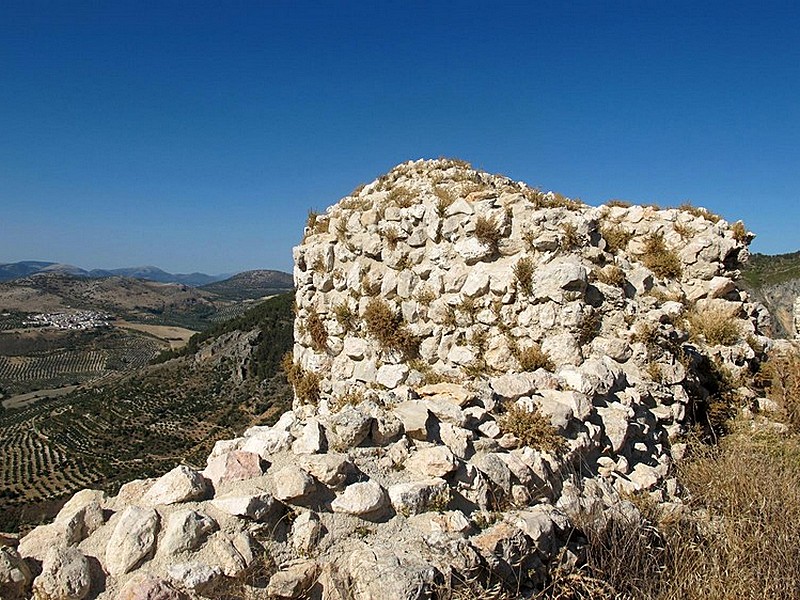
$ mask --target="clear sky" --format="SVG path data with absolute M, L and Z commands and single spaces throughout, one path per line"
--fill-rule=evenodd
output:
M 291 246 L 298 242 L 309 207 L 322 210 L 362 183 L 409 159 L 448 156 L 595 204 L 613 198 L 675 206 L 688 200 L 733 220 L 741 218 L 758 236 L 751 249 L 774 254 L 800 249 L 800 10 L 797 2 L 598 1 L 590 2 L 271 2 L 3 0 L 0 4 L 0 263 L 36 258 L 99 268 L 154 264 L 174 272 L 231 272 L 256 268 L 291 269 Z

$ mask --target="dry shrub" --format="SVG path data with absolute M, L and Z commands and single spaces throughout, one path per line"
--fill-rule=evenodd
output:
M 624 270 L 617 265 L 612 264 L 600 269 L 595 272 L 596 279 L 602 283 L 616 287 L 622 288 L 624 286 L 626 279 Z
M 629 202 L 617 199 L 613 199 L 606 202 L 606 206 L 611 207 L 629 208 L 633 205 Z
M 368 333 L 377 340 L 383 350 L 400 352 L 408 360 L 417 357 L 419 346 L 419 339 L 409 333 L 406 328 L 401 315 L 390 308 L 386 302 L 377 298 L 372 298 L 365 309 L 363 317 Z
M 320 379 L 319 375 L 313 372 L 307 371 L 293 361 L 292 352 L 287 352 L 283 357 L 281 365 L 288 381 L 293 388 L 297 399 L 304 404 L 315 404 L 319 401 L 320 395 L 319 387 Z
M 533 260 L 528 257 L 523 257 L 513 266 L 513 271 L 517 287 L 529 295 L 532 294 L 532 281 L 535 268 Z
M 688 241 L 695 233 L 694 229 L 688 224 L 685 224 L 677 221 L 673 223 L 673 228 L 675 232 L 679 234 L 684 241 Z
M 428 306 L 436 299 L 436 295 L 430 287 L 426 286 L 422 286 L 418 288 L 414 296 L 417 302 L 424 306 Z
M 326 350 L 326 347 L 328 335 L 324 323 L 316 312 L 312 311 L 307 318 L 305 326 L 311 338 L 311 344 L 313 349 L 318 352 L 322 352 Z
M 731 227 L 734 239 L 739 242 L 744 243 L 748 240 L 748 233 L 745 224 L 741 220 L 734 223 Z
M 721 217 L 702 207 L 696 207 L 689 203 L 683 203 L 677 208 L 692 215 L 697 218 L 703 218 L 713 223 L 716 223 L 720 221 Z
M 560 242 L 561 248 L 566 251 L 581 246 L 583 241 L 575 225 L 571 223 L 565 223 L 561 225 L 562 235 Z
M 361 287 L 363 295 L 372 297 L 376 296 L 380 293 L 382 285 L 380 280 L 376 280 L 374 281 L 370 279 L 369 275 L 365 273 L 361 278 Z
M 480 307 L 474 298 L 467 296 L 462 296 L 462 297 L 458 305 L 456 305 L 456 310 L 466 315 L 471 322 L 474 322 L 475 318 Z
M 795 432 L 800 432 L 800 355 L 796 352 L 785 352 L 772 354 L 762 368 L 762 376 L 766 377 L 768 381 L 767 388 L 768 396 L 778 404 L 786 415 L 787 422 Z
M 637 503 L 644 521 L 619 516 L 610 520 L 598 520 L 589 515 L 577 522 L 586 540 L 584 551 L 585 562 L 578 571 L 554 572 L 553 579 L 556 584 L 567 576 L 582 577 L 604 585 L 607 593 L 595 597 L 666 600 L 790 599 L 800 597 L 800 471 L 800 443 L 795 436 L 784 438 L 768 433 L 754 433 L 747 426 L 724 438 L 718 447 L 692 445 L 694 457 L 678 466 L 678 479 L 686 492 L 686 511 L 676 515 L 660 514 L 652 503 Z M 552 592 L 557 587 L 553 584 L 539 598 L 588 598 L 593 596 L 558 595 Z
M 618 225 L 613 224 L 601 227 L 600 232 L 606 243 L 606 247 L 608 251 L 613 253 L 625 250 L 630 240 L 633 238 L 634 234 L 624 229 Z
M 411 206 L 415 203 L 415 198 L 413 193 L 405 187 L 399 186 L 393 188 L 389 193 L 387 199 L 389 203 L 401 208 L 407 208 Z
M 730 310 L 719 307 L 711 307 L 701 310 L 695 309 L 688 315 L 688 321 L 690 325 L 692 338 L 696 341 L 703 340 L 710 345 L 720 345 L 729 346 L 738 342 L 741 337 L 741 330 L 738 322 Z
M 395 250 L 399 241 L 402 239 L 402 235 L 398 229 L 394 226 L 390 226 L 383 231 L 383 237 L 387 245 L 390 250 Z
M 547 354 L 543 352 L 537 343 L 523 349 L 513 348 L 512 353 L 517 360 L 522 371 L 527 372 L 531 372 L 541 368 L 552 371 L 554 366 L 551 360 Z
M 494 220 L 487 218 L 483 216 L 479 216 L 476 221 L 475 228 L 475 237 L 483 244 L 491 248 L 493 252 L 497 252 L 502 235 L 497 224 Z
M 439 186 L 435 186 L 433 190 L 434 195 L 437 197 L 437 201 L 436 208 L 437 214 L 440 218 L 444 217 L 448 208 L 453 204 L 456 199 L 454 195 L 446 188 Z
M 358 323 L 358 317 L 356 312 L 352 310 L 347 302 L 343 302 L 334 306 L 333 311 L 338 323 L 339 323 L 346 332 L 351 332 L 357 329 Z
M 682 264 L 679 258 L 675 252 L 667 247 L 662 232 L 650 234 L 645 240 L 645 245 L 644 252 L 642 256 L 642 263 L 652 271 L 657 276 L 661 278 L 678 278 L 682 273 Z
M 498 417 L 498 424 L 503 434 L 509 433 L 514 435 L 522 444 L 537 450 L 558 453 L 566 447 L 566 441 L 551 424 L 550 419 L 537 411 L 529 412 L 513 403 L 506 405 L 506 412 Z

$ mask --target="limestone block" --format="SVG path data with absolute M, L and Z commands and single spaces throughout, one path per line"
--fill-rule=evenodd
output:
M 423 401 L 404 401 L 393 408 L 393 412 L 402 422 L 406 433 L 410 438 L 420 440 L 426 440 L 428 437 L 428 427 L 429 412 Z
M 257 454 L 250 452 L 236 450 L 209 459 L 207 467 L 202 471 L 202 475 L 213 483 L 215 488 L 226 482 L 245 480 L 260 476 L 263 472 L 261 457 Z
M 354 470 L 354 465 L 346 455 L 331 452 L 325 454 L 302 457 L 299 463 L 302 468 L 309 473 L 326 486 L 333 488 L 338 488 L 344 483 L 349 473 Z
M 314 488 L 314 483 L 312 478 L 302 469 L 293 465 L 289 465 L 272 474 L 275 487 L 275 497 L 280 500 L 284 501 L 288 501 L 300 499 L 312 492 Z
M 155 547 L 156 537 L 159 527 L 159 517 L 154 509 L 131 506 L 122 513 L 106 546 L 105 557 L 105 566 L 109 574 L 113 576 L 119 576 L 132 570 L 151 554 Z
M 143 497 L 140 503 L 144 506 L 167 505 L 203 498 L 209 491 L 208 482 L 202 474 L 184 465 L 180 465 L 159 478 Z
M 292 451 L 296 454 L 315 454 L 322 451 L 328 444 L 325 437 L 323 428 L 316 417 L 312 417 L 303 428 L 300 434 L 292 445 Z
M 418 449 L 412 453 L 405 462 L 405 467 L 411 472 L 424 477 L 443 477 L 456 469 L 457 464 L 454 454 L 445 446 L 433 446 Z
M 393 389 L 402 384 L 408 374 L 409 370 L 408 366 L 404 364 L 397 364 L 393 365 L 383 365 L 377 370 L 376 379 L 377 383 L 389 389 Z
M 334 512 L 352 514 L 357 516 L 375 513 L 385 507 L 388 502 L 383 488 L 377 483 L 373 481 L 367 481 L 352 484 L 346 487 L 343 492 L 331 503 L 331 507 Z
M 194 510 L 186 509 L 171 513 L 167 519 L 164 535 L 158 545 L 158 554 L 170 556 L 182 552 L 196 549 L 204 542 L 206 537 L 218 528 L 217 522 L 209 516 Z
M 437 510 L 447 505 L 450 499 L 450 489 L 446 481 L 440 478 L 429 478 L 407 483 L 396 484 L 388 488 L 389 496 L 393 507 L 398 514 L 407 515 L 418 514 L 432 509 Z
M 313 584 L 315 583 L 318 572 L 318 566 L 314 560 L 301 560 L 285 567 L 273 574 L 268 583 L 266 591 L 269 597 L 286 598 L 303 598 L 308 597 L 308 593 Z
M 233 494 L 216 498 L 211 500 L 211 504 L 216 508 L 229 515 L 259 521 L 269 514 L 275 504 L 274 499 L 270 493 L 252 494 L 247 494 L 235 493 Z
M 49 549 L 43 560 L 41 574 L 37 576 L 33 583 L 34 598 L 57 598 L 61 600 L 81 600 L 88 595 L 91 585 L 91 578 L 89 562 L 82 552 L 76 546 L 60 547 L 56 546 Z

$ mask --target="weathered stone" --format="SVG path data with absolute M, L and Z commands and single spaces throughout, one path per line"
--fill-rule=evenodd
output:
M 438 510 L 444 508 L 450 501 L 450 490 L 446 480 L 439 478 L 429 478 L 408 483 L 395 484 L 389 487 L 388 492 L 392 505 L 396 512 L 403 515 L 409 515 L 421 513 L 430 510 Z
M 452 452 L 446 446 L 432 446 L 434 447 L 421 448 L 412 453 L 409 458 L 405 461 L 405 465 L 408 470 L 418 475 L 425 477 L 442 477 L 454 471 L 457 465 L 456 460 Z
M 202 472 L 203 476 L 212 482 L 215 488 L 226 482 L 245 480 L 263 475 L 262 461 L 261 457 L 255 453 L 236 450 L 209 459 L 207 466 Z
M 310 553 L 319 543 L 323 535 L 324 529 L 318 516 L 309 510 L 301 513 L 294 521 L 292 525 L 291 536 L 291 542 L 294 549 L 301 554 L 306 555 Z
M 430 384 L 417 388 L 417 392 L 422 398 L 426 398 L 430 400 L 444 400 L 452 402 L 461 407 L 465 406 L 469 402 L 474 398 L 474 394 L 470 392 L 461 385 L 452 383 L 438 383 L 436 384 Z
M 326 436 L 331 447 L 338 450 L 357 446 L 365 440 L 370 432 L 372 417 L 358 407 L 346 406 L 337 413 L 326 418 L 324 423 L 326 430 Z
M 470 430 L 455 426 L 449 423 L 441 423 L 439 433 L 442 441 L 450 450 L 455 456 L 463 460 L 467 458 L 469 451 L 469 442 L 472 438 Z
M 275 502 L 271 494 L 265 493 L 252 495 L 233 495 L 216 498 L 210 503 L 223 512 L 232 516 L 246 518 L 258 521 L 262 519 L 269 514 L 273 507 Z
M 288 501 L 302 498 L 312 492 L 314 485 L 313 479 L 302 469 L 293 465 L 288 465 L 273 474 L 273 479 L 275 486 L 275 497 L 283 501 Z
M 413 400 L 400 403 L 394 407 L 393 412 L 399 417 L 403 424 L 406 434 L 413 439 L 422 440 L 426 440 L 428 436 L 428 432 L 427 428 L 429 416 L 429 411 L 423 402 Z
M 497 395 L 506 400 L 513 401 L 523 396 L 530 396 L 535 390 L 535 381 L 529 373 L 509 373 L 491 379 L 490 384 L 492 389 Z
M 57 598 L 61 600 L 81 600 L 88 595 L 91 585 L 91 578 L 88 560 L 80 550 L 74 546 L 66 547 L 51 547 L 43 559 L 41 575 L 37 576 L 33 583 L 34 598 Z
M 7 546 L 0 545 L 0 597 L 4 599 L 13 600 L 20 600 L 26 597 L 28 587 L 31 582 L 31 573 L 28 566 L 16 550 Z
M 355 467 L 345 454 L 328 453 L 321 455 L 315 455 L 302 458 L 299 464 L 304 469 L 322 483 L 329 487 L 336 488 L 342 485 L 345 481 L 349 473 Z
M 194 561 L 189 562 L 178 563 L 168 567 L 167 572 L 169 578 L 187 589 L 201 594 L 213 587 L 214 583 L 222 577 L 222 570 L 217 566 L 210 566 Z
M 355 483 L 346 487 L 343 493 L 338 496 L 331 504 L 331 508 L 335 512 L 352 514 L 359 516 L 372 514 L 384 508 L 388 502 L 384 491 L 379 484 L 373 481 Z
M 141 501 L 142 505 L 146 506 L 167 505 L 202 498 L 208 491 L 208 482 L 200 473 L 184 465 L 180 465 L 159 478 L 143 497 Z
M 253 540 L 247 532 L 232 533 L 232 534 L 219 532 L 211 538 L 210 545 L 217 560 L 222 573 L 228 577 L 236 577 L 246 570 L 253 562 L 255 558 L 252 548 Z
M 155 547 L 156 537 L 159 526 L 159 517 L 154 509 L 131 506 L 122 513 L 106 546 L 105 557 L 105 565 L 108 572 L 113 576 L 117 576 L 127 573 L 138 565 L 149 556 Z
M 400 385 L 404 381 L 409 372 L 408 366 L 404 364 L 397 364 L 393 365 L 383 365 L 377 370 L 376 379 L 377 383 L 389 389 L 393 389 Z
M 265 459 L 271 455 L 289 449 L 292 441 L 292 436 L 290 432 L 283 430 L 266 428 L 261 430 L 256 431 L 251 435 L 246 437 L 245 441 L 242 443 L 241 450 L 254 453 Z
M 289 598 L 296 598 L 307 597 L 307 594 L 315 580 L 318 572 L 318 567 L 315 561 L 311 560 L 304 560 L 289 565 L 276 572 L 270 579 L 266 590 L 270 597 Z
M 117 600 L 188 600 L 188 596 L 174 587 L 170 582 L 148 573 L 143 573 L 136 575 L 127 581 L 117 596 Z
M 503 460 L 495 453 L 483 453 L 474 455 L 470 461 L 474 465 L 505 493 L 511 493 L 511 472 Z
M 171 555 L 196 549 L 202 544 L 207 536 L 218 528 L 217 523 L 209 516 L 194 510 L 186 510 L 175 511 L 168 516 L 163 537 L 158 545 L 158 552 L 162 554 Z

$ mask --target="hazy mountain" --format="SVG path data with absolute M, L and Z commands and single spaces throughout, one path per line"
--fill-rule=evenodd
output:
M 176 274 L 167 272 L 155 266 L 144 266 L 112 269 L 108 270 L 100 269 L 87 270 L 73 265 L 42 261 L 23 261 L 15 263 L 0 264 L 0 282 L 34 275 L 38 273 L 56 273 L 81 277 L 98 278 L 114 276 L 120 276 L 164 283 L 179 283 L 196 287 L 223 280 L 231 276 L 229 274 L 209 275 L 204 273 Z

